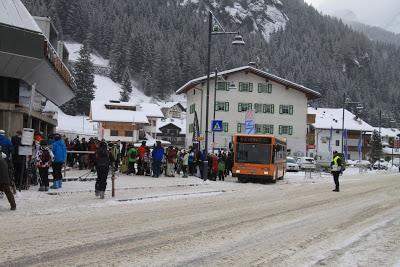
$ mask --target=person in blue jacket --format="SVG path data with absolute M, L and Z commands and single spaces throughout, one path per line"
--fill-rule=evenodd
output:
M 57 189 L 62 187 L 62 173 L 61 171 L 62 167 L 66 160 L 67 152 L 65 143 L 61 138 L 60 134 L 55 134 L 54 137 L 54 141 L 52 145 L 52 151 L 54 155 L 52 166 L 53 172 L 53 184 L 52 189 Z
M 160 174 L 160 170 L 162 161 L 164 156 L 164 150 L 161 145 L 161 142 L 157 140 L 157 144 L 154 148 L 152 152 L 153 166 L 153 177 L 154 177 L 158 178 Z
M 0 130 L 0 147 L 1 147 L 0 151 L 1 151 L 6 154 L 7 158 L 9 159 L 11 154 L 13 150 L 13 146 L 11 140 L 5 136 L 5 132 L 4 130 Z

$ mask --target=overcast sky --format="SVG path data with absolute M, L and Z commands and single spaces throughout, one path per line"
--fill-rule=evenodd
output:
M 338 10 L 344 10 L 348 9 L 354 12 L 358 18 L 359 21 L 365 23 L 386 28 L 398 28 L 400 21 L 394 22 L 393 20 L 397 15 L 400 19 L 400 0 L 374 0 L 376 1 L 368 0 L 305 0 L 305 2 L 312 4 L 316 8 L 324 12 L 324 13 L 331 14 Z

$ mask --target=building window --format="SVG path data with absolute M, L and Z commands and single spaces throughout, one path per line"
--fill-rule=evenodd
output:
M 253 90 L 253 83 L 249 83 L 239 82 L 239 91 L 242 92 L 252 92 Z
M 262 125 L 258 124 L 255 125 L 256 131 L 257 135 L 258 134 L 262 132 Z
M 125 131 L 125 136 L 128 137 L 133 137 L 133 131 Z
M 258 86 L 258 93 L 272 93 L 272 84 L 265 84 L 259 83 Z
M 216 102 L 215 106 L 215 110 L 218 111 L 225 111 L 225 112 L 229 111 L 229 102 Z
M 193 133 L 194 131 L 194 124 L 192 123 L 193 124 L 189 124 L 189 133 Z
M 261 113 L 262 111 L 263 104 L 255 103 L 254 105 L 255 113 Z
M 230 83 L 228 82 L 217 82 L 217 90 L 226 91 L 230 90 L 229 89 L 229 87 Z
M 227 122 L 223 122 L 223 130 L 224 132 L 228 132 L 229 130 L 229 124 Z
M 280 125 L 279 128 L 279 134 L 282 135 L 293 135 L 293 127 L 291 126 L 286 126 Z
M 273 134 L 273 130 L 274 126 L 272 125 L 256 124 L 256 133 L 258 134 L 262 133 L 263 134 Z
M 242 133 L 242 130 L 243 132 L 245 128 L 245 124 L 241 123 L 238 123 L 237 126 L 237 133 Z
M 335 143 L 335 144 L 338 148 L 340 145 L 340 140 L 336 140 Z
M 263 107 L 263 113 L 269 113 L 273 114 L 274 112 L 274 104 L 264 104 Z
M 110 130 L 110 136 L 118 136 L 118 130 Z
M 274 125 L 263 125 L 263 133 L 266 134 L 273 134 L 274 130 Z
M 280 105 L 280 111 L 279 109 L 280 114 L 287 114 L 292 115 L 293 113 L 293 105 Z
M 190 114 L 193 114 L 195 111 L 195 104 L 191 104 L 193 105 L 190 105 Z
M 252 103 L 238 103 L 238 111 L 240 112 L 244 112 L 252 109 Z

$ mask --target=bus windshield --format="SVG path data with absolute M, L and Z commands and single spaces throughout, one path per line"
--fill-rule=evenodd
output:
M 259 144 L 239 143 L 236 147 L 236 162 L 239 163 L 265 164 L 270 164 L 271 162 L 271 145 L 265 144 Z

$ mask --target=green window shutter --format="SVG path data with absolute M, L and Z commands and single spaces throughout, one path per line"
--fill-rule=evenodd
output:
M 262 84 L 258 83 L 258 93 L 261 93 L 262 91 Z
M 248 103 L 248 110 L 252 110 L 252 103 Z
M 230 86 L 230 82 L 226 82 L 226 91 L 229 91 Z
M 293 115 L 293 105 L 290 105 L 289 108 L 289 114 L 292 115 Z
M 249 83 L 249 92 L 253 92 L 253 83 Z
M 270 125 L 270 134 L 274 134 L 274 125 Z
M 279 114 L 282 114 L 283 112 L 283 105 L 280 105 L 279 108 Z
M 292 135 L 293 133 L 293 127 L 291 126 L 289 126 L 289 135 Z
M 239 82 L 239 91 L 242 91 L 243 89 L 243 83 L 241 82 Z
M 228 130 L 228 123 L 224 122 L 223 124 L 223 128 L 224 132 L 228 132 L 229 128 Z
M 225 102 L 225 111 L 228 112 L 229 110 L 229 102 Z
M 238 112 L 239 112 L 243 111 L 241 109 L 241 105 L 243 104 L 239 103 L 238 104 Z
M 217 111 L 218 109 L 217 110 L 218 102 L 215 102 L 214 105 L 214 110 Z
M 272 84 L 268 84 L 268 88 L 267 91 L 268 93 L 272 93 Z
M 263 104 L 263 113 L 267 113 L 267 105 L 265 104 Z
M 243 132 L 242 131 L 241 123 L 238 123 L 237 126 L 237 132 L 239 133 Z
M 282 132 L 282 127 L 283 126 L 279 125 L 279 133 L 281 136 Z
M 271 113 L 274 114 L 274 104 L 271 104 Z

